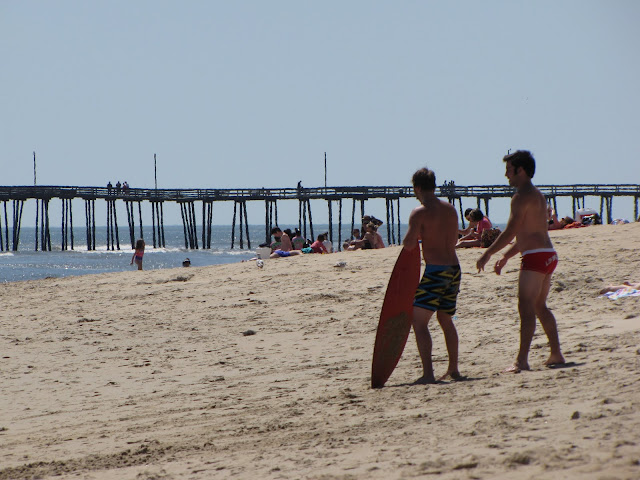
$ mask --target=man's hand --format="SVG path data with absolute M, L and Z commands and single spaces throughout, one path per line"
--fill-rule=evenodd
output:
M 490 257 L 490 256 L 489 254 L 488 256 L 486 251 L 478 260 L 476 265 L 479 273 L 480 271 L 484 271 L 484 267 L 488 261 Z
M 505 266 L 508 260 L 507 258 L 503 257 L 501 259 L 497 261 L 494 267 L 494 270 L 497 275 L 500 275 L 501 273 L 502 268 Z

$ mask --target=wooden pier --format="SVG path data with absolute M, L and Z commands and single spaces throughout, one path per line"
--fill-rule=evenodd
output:
M 0 186 L 0 251 L 18 250 L 24 201 L 36 199 L 36 250 L 51 251 L 49 204 L 52 199 L 60 199 L 62 203 L 62 250 L 74 249 L 73 217 L 71 199 L 84 199 L 87 248 L 92 251 L 96 249 L 95 204 L 98 199 L 107 203 L 107 250 L 120 250 L 116 204 L 125 203 L 129 233 L 127 243 L 133 248 L 137 238 L 144 238 L 142 215 L 142 201 L 151 203 L 152 243 L 154 247 L 165 247 L 163 204 L 167 201 L 179 204 L 184 230 L 185 249 L 210 249 L 214 202 L 233 202 L 231 248 L 235 248 L 236 224 L 239 232 L 239 248 L 243 249 L 246 240 L 247 248 L 251 249 L 247 215 L 247 202 L 265 202 L 265 241 L 269 241 L 271 228 L 278 225 L 278 201 L 297 201 L 299 208 L 298 226 L 305 237 L 315 238 L 310 200 L 323 200 L 327 202 L 329 225 L 329 238 L 333 243 L 334 205 L 338 215 L 338 250 L 342 245 L 343 202 L 350 202 L 350 219 L 351 230 L 358 225 L 365 212 L 365 201 L 372 199 L 385 199 L 388 244 L 401 243 L 401 227 L 400 199 L 414 197 L 413 188 L 409 186 L 379 186 L 239 189 L 154 189 L 54 186 Z M 613 220 L 613 197 L 632 197 L 634 201 L 634 219 L 638 218 L 638 201 L 640 197 L 640 185 L 632 184 L 612 185 L 547 185 L 537 186 L 557 212 L 557 197 L 571 197 L 574 217 L 577 209 L 584 207 L 584 197 L 600 197 L 600 215 L 608 224 Z M 459 186 L 450 184 L 437 187 L 436 194 L 459 206 L 463 227 L 464 221 L 462 198 L 476 198 L 479 209 L 484 203 L 484 210 L 489 216 L 489 201 L 494 198 L 511 197 L 515 191 L 512 187 L 501 185 L 479 186 Z M 197 227 L 198 215 L 195 203 L 201 203 L 200 235 Z M 13 213 L 9 222 L 9 209 Z M 356 219 L 358 204 L 360 212 Z M 136 213 L 138 223 L 136 236 Z

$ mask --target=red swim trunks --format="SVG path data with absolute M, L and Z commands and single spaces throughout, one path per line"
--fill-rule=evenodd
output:
M 558 257 L 556 251 L 550 248 L 529 250 L 522 253 L 521 266 L 521 270 L 535 271 L 547 275 L 553 273 L 558 263 Z

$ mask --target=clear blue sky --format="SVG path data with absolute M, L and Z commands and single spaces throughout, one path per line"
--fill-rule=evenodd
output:
M 0 1 L 1 102 L 0 155 L 0 185 L 33 185 L 33 151 L 37 152 L 37 182 L 41 185 L 98 185 L 127 180 L 132 187 L 154 187 L 153 153 L 157 154 L 159 188 L 295 187 L 299 180 L 307 187 L 324 185 L 324 151 L 328 155 L 328 185 L 409 185 L 412 172 L 425 165 L 435 170 L 439 182 L 452 179 L 459 185 L 505 184 L 502 157 L 508 149 L 529 148 L 539 162 L 534 184 L 640 183 L 640 61 L 640 1 L 322 1 L 108 1 Z M 632 216 L 632 200 L 613 203 L 618 216 Z M 250 223 L 260 223 L 264 217 L 262 204 L 250 210 Z M 497 208 L 498 221 L 506 219 L 506 206 Z M 406 201 L 405 217 L 412 205 Z

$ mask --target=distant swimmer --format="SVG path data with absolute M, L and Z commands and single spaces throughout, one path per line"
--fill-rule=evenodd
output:
M 535 160 L 529 151 L 519 150 L 505 156 L 506 173 L 510 186 L 516 187 L 517 191 L 512 198 L 510 215 L 506 228 L 481 256 L 477 262 L 478 272 L 482 271 L 492 255 L 507 246 L 515 238 L 515 242 L 495 264 L 494 271 L 499 275 L 509 259 L 521 251 L 522 257 L 519 278 L 518 307 L 521 321 L 520 346 L 515 362 L 505 372 L 518 373 L 522 370 L 530 370 L 528 356 L 536 325 L 536 317 L 540 320 L 549 342 L 551 353 L 545 365 L 554 366 L 566 364 L 561 351 L 556 320 L 553 314 L 546 304 L 551 282 L 551 278 L 558 262 L 558 257 L 548 234 L 548 216 L 546 198 L 531 182 L 535 172 Z

